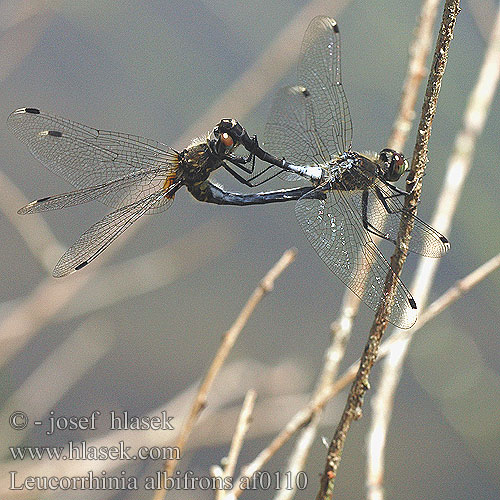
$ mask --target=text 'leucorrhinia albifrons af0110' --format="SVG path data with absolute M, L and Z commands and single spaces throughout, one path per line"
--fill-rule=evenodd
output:
M 298 85 L 281 89 L 272 107 L 265 133 L 265 150 L 259 146 L 255 137 L 250 137 L 236 120 L 223 119 L 210 134 L 193 142 L 180 152 L 158 142 L 126 134 L 99 130 L 42 112 L 35 108 L 21 108 L 9 115 L 8 124 L 14 133 L 45 166 L 71 183 L 77 190 L 36 200 L 18 211 L 23 214 L 68 207 L 96 200 L 116 209 L 85 232 L 64 254 L 55 267 L 53 276 L 60 277 L 82 268 L 95 258 L 117 237 L 144 214 L 165 211 L 171 204 L 177 191 L 184 185 L 197 200 L 224 205 L 252 205 L 297 200 L 296 215 L 308 239 L 325 264 L 370 308 L 377 310 L 384 297 L 385 278 L 391 267 L 373 242 L 372 234 L 395 243 L 401 219 L 410 220 L 414 226 L 409 250 L 430 257 L 440 257 L 450 248 L 447 239 L 403 207 L 400 198 L 408 193 L 392 185 L 408 168 L 408 162 L 401 153 L 386 148 L 377 154 L 360 154 L 351 149 L 352 127 L 348 105 L 341 82 L 339 29 L 334 19 L 318 16 L 310 24 L 304 37 L 298 71 Z M 287 180 L 308 179 L 309 186 L 246 194 L 226 191 L 211 182 L 208 176 L 221 166 L 243 184 L 253 187 L 277 176 Z M 416 320 L 416 304 L 405 285 L 396 277 L 396 288 L 389 321 L 402 328 L 409 328 Z M 248 178 L 254 172 L 255 156 L 270 165 Z M 249 151 L 248 156 L 236 156 L 233 151 L 241 145 Z

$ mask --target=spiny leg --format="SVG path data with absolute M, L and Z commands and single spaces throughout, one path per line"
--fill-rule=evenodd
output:
M 272 179 L 278 176 L 280 172 L 277 172 L 261 181 L 256 183 L 252 183 L 252 181 L 259 177 L 271 168 L 271 166 L 268 167 L 261 172 L 254 176 L 248 179 L 246 179 L 239 174 L 227 165 L 227 164 L 223 164 L 225 170 L 238 180 L 240 182 L 245 185 L 249 187 L 255 187 L 259 186 Z
M 368 200 L 369 190 L 364 190 L 362 196 L 362 224 L 365 230 L 377 236 L 392 242 L 395 243 L 395 241 L 386 234 L 382 232 L 374 226 L 368 221 Z M 391 212 L 385 200 L 385 198 L 378 196 L 384 207 L 389 215 Z M 377 195 L 379 194 L 379 191 L 376 187 Z

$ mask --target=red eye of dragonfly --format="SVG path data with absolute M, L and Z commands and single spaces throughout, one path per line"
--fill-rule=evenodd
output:
M 234 142 L 230 135 L 227 133 L 223 133 L 221 136 L 221 142 L 228 148 L 234 145 Z

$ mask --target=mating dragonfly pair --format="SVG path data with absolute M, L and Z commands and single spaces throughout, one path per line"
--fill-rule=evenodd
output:
M 77 190 L 37 200 L 20 209 L 20 215 L 62 208 L 97 200 L 116 209 L 85 232 L 63 255 L 53 271 L 54 277 L 60 277 L 82 268 L 94 259 L 116 238 L 143 215 L 166 210 L 171 204 L 177 191 L 184 185 L 197 200 L 224 205 L 253 205 L 296 200 L 296 216 L 309 241 L 327 266 L 370 308 L 377 310 L 384 297 L 385 277 L 392 269 L 371 238 L 375 235 L 395 243 L 401 219 L 411 220 L 414 226 L 409 250 L 430 257 L 440 257 L 450 248 L 447 239 L 403 207 L 400 197 L 409 194 L 393 185 L 408 168 L 408 162 L 401 153 L 386 148 L 377 154 L 360 154 L 351 149 L 352 127 L 348 105 L 341 81 L 339 29 L 334 19 L 317 16 L 310 24 L 304 37 L 298 71 L 298 85 L 281 89 L 272 107 L 265 133 L 265 150 L 234 120 L 222 120 L 208 136 L 194 141 L 181 153 L 155 141 L 125 134 L 99 130 L 29 108 L 18 109 L 9 116 L 8 123 L 14 133 L 46 167 L 70 182 Z M 257 186 L 277 176 L 287 180 L 307 179 L 309 186 L 247 194 L 228 192 L 209 181 L 210 173 L 222 167 L 246 186 Z M 397 278 L 394 300 L 389 321 L 398 327 L 410 328 L 416 320 L 416 303 L 402 281 Z M 259 172 L 255 172 L 255 157 L 269 164 Z M 248 150 L 247 156 L 237 156 L 234 152 L 239 145 Z

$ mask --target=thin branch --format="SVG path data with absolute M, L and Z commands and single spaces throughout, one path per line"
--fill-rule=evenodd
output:
M 265 276 L 254 291 L 230 329 L 224 334 L 221 344 L 200 386 L 187 417 L 180 431 L 176 444 L 182 454 L 195 424 L 206 405 L 208 394 L 217 375 L 228 356 L 241 331 L 246 324 L 251 315 L 264 296 L 273 289 L 274 282 L 277 278 L 293 261 L 296 255 L 296 250 L 290 249 L 285 252 L 280 259 Z M 166 476 L 169 477 L 175 472 L 176 461 L 172 460 L 166 460 L 165 467 Z M 164 498 L 165 492 L 162 487 L 155 492 L 154 500 L 160 500 Z
M 432 42 L 432 29 L 436 16 L 438 0 L 427 0 L 423 2 L 414 35 L 409 51 L 409 59 L 406 77 L 401 96 L 399 108 L 387 146 L 398 151 L 402 151 L 415 116 L 415 106 L 419 88 L 425 73 L 425 64 Z M 325 356 L 325 361 L 320 379 L 314 394 L 316 395 L 327 389 L 335 380 L 340 362 L 344 358 L 345 349 L 351 335 L 353 320 L 359 310 L 360 298 L 347 289 L 344 295 L 340 316 L 332 325 L 332 343 Z M 298 438 L 293 452 L 285 470 L 298 472 L 304 465 L 320 421 L 321 412 L 318 412 L 310 422 L 302 431 L 302 436 Z M 296 489 L 283 489 L 276 496 L 276 500 L 287 500 L 293 497 Z M 375 243 L 379 240 L 375 237 Z
M 415 116 L 415 107 L 418 95 L 418 91 L 422 80 L 427 73 L 426 62 L 431 47 L 432 39 L 432 32 L 436 16 L 438 4 L 440 0 L 425 0 L 422 4 L 415 32 L 413 41 L 409 49 L 410 58 L 407 72 L 403 88 L 396 120 L 394 122 L 392 132 L 388 142 L 388 147 L 398 151 L 402 151 L 406 142 L 409 133 Z
M 331 331 L 332 341 L 330 346 L 325 355 L 322 371 L 319 380 L 313 393 L 312 400 L 318 397 L 330 387 L 337 376 L 340 364 L 344 356 L 346 347 L 352 330 L 352 319 L 357 311 L 357 306 L 359 306 L 359 299 L 348 290 L 344 296 L 341 317 L 331 325 Z M 318 408 L 317 412 L 312 416 L 302 430 L 301 434 L 298 438 L 288 462 L 285 470 L 291 473 L 293 478 L 304 468 L 307 457 L 314 440 L 321 417 L 322 412 L 322 408 Z M 287 500 L 293 497 L 296 489 L 294 480 L 293 483 L 293 488 L 281 489 L 276 496 L 276 500 Z M 356 302 L 351 298 L 356 297 Z
M 244 439 L 249 427 L 257 394 L 254 390 L 250 389 L 246 394 L 238 420 L 235 432 L 231 444 L 228 456 L 225 460 L 224 468 L 220 476 L 223 480 L 226 478 L 232 478 L 235 470 L 238 459 L 243 443 Z M 223 499 L 225 490 L 221 489 L 216 492 L 216 499 Z
M 483 129 L 500 77 L 500 8 L 499 8 L 481 70 L 476 84 L 470 96 L 464 115 L 462 130 L 457 135 L 452 155 L 449 162 L 445 181 L 431 225 L 443 233 L 448 232 L 466 179 L 471 166 L 477 140 Z M 406 334 L 400 341 L 384 362 L 379 387 L 379 392 L 374 399 L 373 423 L 368 443 L 368 481 L 369 497 L 377 499 L 382 497 L 383 468 L 385 441 L 392 411 L 395 392 L 399 383 L 403 365 L 412 338 L 412 334 Z M 437 259 L 420 259 L 411 289 L 415 291 L 415 297 L 419 304 L 425 304 L 436 273 L 438 263 Z
M 295 479 L 299 473 L 303 471 L 305 467 L 306 460 L 309 454 L 311 448 L 315 440 L 322 413 L 322 411 L 317 411 L 310 420 L 308 425 L 304 426 L 296 441 L 293 452 L 291 454 L 285 469 L 286 473 L 292 478 L 291 485 L 286 488 L 280 488 L 275 496 L 275 500 L 288 500 L 294 497 L 297 488 Z
M 235 486 L 239 484 L 239 479 L 243 476 L 250 476 L 262 469 L 275 453 L 282 447 L 320 411 L 335 396 L 355 380 L 361 360 L 358 359 L 328 388 L 311 400 L 308 405 L 301 409 L 291 418 L 283 429 L 257 456 L 254 460 L 242 468 L 242 472 L 238 479 L 234 481 Z M 381 344 L 377 361 L 388 355 L 397 343 L 409 333 L 414 334 L 422 328 L 430 321 L 477 285 L 490 274 L 500 267 L 500 253 L 459 281 L 428 307 L 420 316 L 418 323 L 409 330 L 398 330 L 388 339 Z M 225 498 L 229 500 L 240 496 L 243 491 L 236 486 Z
M 308 395 L 301 392 L 302 386 L 301 377 L 308 377 L 301 368 L 297 378 L 297 367 L 288 362 L 270 366 L 251 360 L 241 360 L 235 362 L 225 363 L 213 387 L 209 408 L 199 418 L 202 423 L 197 434 L 197 439 L 189 443 L 190 452 L 208 446 L 224 447 L 230 443 L 233 433 L 227 427 L 221 427 L 220 422 L 236 422 L 241 408 L 241 403 L 250 385 L 258 388 L 261 397 L 254 413 L 253 425 L 248 434 L 254 439 L 260 439 L 271 433 L 279 432 L 293 414 L 291 408 L 304 406 L 308 400 Z M 174 447 L 178 432 L 176 421 L 186 415 L 199 384 L 198 380 L 159 407 L 147 412 L 151 416 L 156 416 L 165 411 L 170 415 L 174 415 L 174 430 L 156 430 L 140 431 L 127 429 L 110 431 L 97 437 L 89 437 L 87 445 L 98 447 L 115 445 L 119 441 L 126 442 L 131 448 L 131 455 L 141 446 L 155 446 L 160 443 Z M 18 471 L 19 477 L 34 476 L 84 476 L 90 469 L 97 474 L 106 469 L 107 473 L 134 466 L 127 461 L 115 460 L 105 460 L 97 461 L 93 459 L 58 461 L 45 458 L 41 460 L 16 462 L 14 469 Z M 276 396 L 276 380 L 278 375 L 290 381 L 290 394 L 283 396 Z M 9 484 L 4 481 L 0 485 L 0 496 L 2 500 L 19 496 L 19 492 L 8 489 Z M 13 468 L 12 460 L 0 461 L 0 477 L 7 477 Z M 269 412 L 277 407 L 285 409 L 270 422 L 268 418 Z M 35 417 L 30 404 L 22 409 L 29 415 Z M 56 386 L 65 382 L 56 380 Z
M 396 281 L 395 276 L 400 274 L 406 255 L 404 248 L 406 249 L 410 238 L 411 226 L 408 221 L 402 222 L 398 236 L 398 244 L 395 252 L 391 260 L 391 267 L 394 273 L 390 272 L 387 276 L 384 292 L 385 299 L 377 312 L 374 323 L 370 331 L 369 339 L 364 351 L 356 378 L 351 388 L 344 411 L 329 448 L 317 498 L 319 500 L 327 500 L 332 498 L 335 480 L 345 441 L 352 422 L 360 418 L 364 395 L 369 387 L 369 374 L 377 356 L 381 340 L 386 328 Z M 411 195 L 407 196 L 405 202 L 405 208 L 416 210 L 417 201 L 421 191 L 421 181 L 427 161 L 427 152 L 433 119 L 435 115 L 440 88 L 446 65 L 449 47 L 453 34 L 455 23 L 459 10 L 459 0 L 446 0 L 444 12 L 426 92 L 413 158 L 410 179 L 414 185 Z

